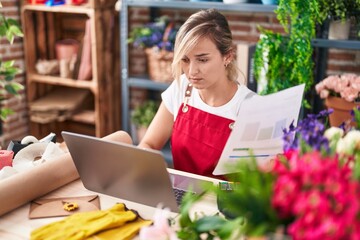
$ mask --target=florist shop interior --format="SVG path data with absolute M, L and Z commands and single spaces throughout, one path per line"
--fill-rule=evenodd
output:
M 238 239 L 255 237 L 287 239 L 360 239 L 360 113 L 357 108 L 360 104 L 360 0 L 335 1 L 331 0 L 127 0 L 0 0 L 0 202 L 0 239 Z M 193 14 L 204 9 L 215 9 L 226 17 L 232 34 L 236 67 L 240 72 L 237 80 L 265 99 L 275 99 L 291 88 L 303 84 L 304 93 L 296 111 L 298 118 L 282 127 L 280 132 L 281 150 L 270 156 L 266 165 L 259 164 L 258 156 L 268 156 L 269 147 L 263 142 L 254 142 L 245 161 L 233 161 L 228 175 L 216 177 L 181 171 L 174 166 L 170 142 L 156 152 L 131 147 L 123 152 L 108 153 L 109 146 L 90 152 L 104 142 L 98 139 L 118 140 L 108 135 L 119 130 L 127 131 L 136 146 L 141 140 L 160 105 L 161 95 L 173 81 L 172 63 L 176 36 L 184 22 Z M 175 206 L 167 206 L 159 196 L 166 196 L 165 189 L 174 185 L 179 176 L 191 183 L 192 193 L 185 193 Z M 124 188 L 124 178 L 110 176 L 118 171 L 105 162 L 116 155 L 131 159 L 119 168 L 127 168 L 130 162 L 138 164 L 126 173 L 129 189 L 117 192 L 111 187 Z M 86 135 L 90 139 L 72 149 L 64 143 L 63 131 Z M 101 151 L 102 164 L 96 165 L 96 153 Z M 81 164 L 77 159 L 82 156 L 94 161 Z M 154 161 L 153 167 L 138 159 L 148 158 Z M 90 141 L 95 141 L 96 145 L 81 151 Z M 153 189 L 153 185 L 162 186 L 159 194 Z M 154 174 L 150 175 L 158 160 L 160 164 Z M 160 172 L 166 172 L 160 185 Z M 95 171 L 87 169 L 84 165 L 92 166 Z M 226 146 L 238 143 L 227 141 Z M 233 132 L 242 132 L 235 126 Z M 173 194 L 167 200 L 174 200 Z

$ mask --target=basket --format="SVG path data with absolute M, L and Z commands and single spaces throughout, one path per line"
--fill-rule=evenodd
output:
M 159 82 L 172 82 L 173 80 L 171 65 L 173 58 L 173 52 L 168 51 L 164 49 L 160 49 L 156 47 L 151 47 L 153 48 L 146 48 L 145 51 L 147 58 L 148 68 L 149 78 L 154 81 Z

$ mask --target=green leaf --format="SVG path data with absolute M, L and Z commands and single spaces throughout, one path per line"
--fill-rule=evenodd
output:
M 9 29 L 10 32 L 14 35 L 19 37 L 23 37 L 23 34 L 20 28 L 16 25 L 11 25 Z
M 5 25 L 0 24 L 0 36 L 5 36 L 7 31 L 7 29 Z
M 8 116 L 14 113 L 14 111 L 8 108 L 1 108 L 0 111 L 0 117 L 2 121 L 6 120 L 7 116 Z
M 12 67 L 14 65 L 15 61 L 13 60 L 9 60 L 11 61 L 6 61 L 2 63 L 2 67 L 6 68 L 4 69 Z
M 196 222 L 194 226 L 195 226 L 196 231 L 200 233 L 204 232 L 208 232 L 212 230 L 216 231 L 217 230 L 221 229 L 226 222 L 227 221 L 223 218 L 219 216 L 205 216 L 203 217 L 197 221 Z
M 17 95 L 19 93 L 17 92 L 23 89 L 23 86 L 21 84 L 14 82 L 12 82 L 5 85 L 5 87 L 6 91 L 11 94 L 13 95 Z
M 12 32 L 10 31 L 6 31 L 6 36 L 7 40 L 11 43 L 9 44 L 13 44 L 14 38 L 14 36 Z

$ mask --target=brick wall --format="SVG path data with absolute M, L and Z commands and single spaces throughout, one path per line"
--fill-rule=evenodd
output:
M 28 128 L 27 109 L 26 105 L 25 90 L 19 96 L 15 97 L 7 96 L 5 100 L 1 102 L 0 108 L 4 107 L 11 108 L 15 113 L 8 117 L 2 124 L 2 133 L 0 136 L 0 145 L 2 148 L 6 148 L 10 140 L 16 140 L 20 139 L 28 134 Z M 15 39 L 14 44 L 10 45 L 5 38 L 0 38 L 0 59 L 4 61 L 9 60 L 15 60 L 15 65 L 23 71 L 19 74 L 14 79 L 21 84 L 25 84 L 24 64 L 24 60 L 23 43 L 21 38 Z M 20 1 L 16 0 L 0 0 L 4 8 L 0 8 L 0 13 L 7 17 L 15 19 L 20 22 L 20 9 L 19 7 Z
M 268 29 L 283 33 L 283 29 L 276 18 L 275 13 L 250 13 L 228 12 L 223 12 L 229 22 L 233 34 L 234 42 L 237 43 L 241 42 L 256 43 L 259 38 L 259 32 L 256 26 L 261 26 Z M 360 74 L 360 51 L 333 49 L 329 49 L 329 58 L 327 64 L 327 74 L 338 74 L 348 72 Z M 131 49 L 129 56 L 130 60 L 129 65 L 131 74 L 146 74 L 146 59 L 142 50 L 136 49 Z M 148 8 L 131 8 L 129 13 L 130 19 L 130 29 L 137 26 L 140 26 L 150 21 L 150 12 Z M 193 13 L 198 10 L 176 10 L 160 9 L 157 14 L 158 16 L 165 15 L 171 16 L 176 21 L 184 21 Z M 140 97 L 137 89 L 136 99 L 132 99 L 132 102 L 136 102 Z M 354 25 L 351 37 L 354 37 Z

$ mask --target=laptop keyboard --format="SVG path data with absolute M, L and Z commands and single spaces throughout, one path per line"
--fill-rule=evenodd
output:
M 186 193 L 190 191 L 188 191 L 174 187 L 173 188 L 173 189 L 175 196 L 177 204 L 180 206 L 182 199 L 185 194 Z M 195 194 L 195 192 L 190 192 L 193 194 Z

